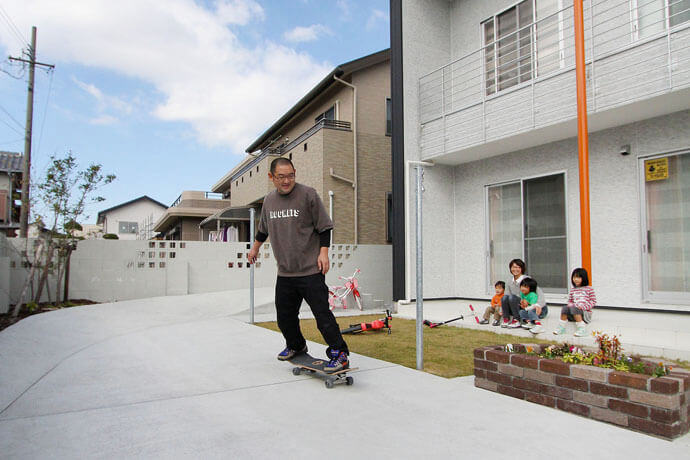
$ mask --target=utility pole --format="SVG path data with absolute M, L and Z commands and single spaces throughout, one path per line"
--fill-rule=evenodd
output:
M 28 236 L 28 220 L 30 203 L 29 199 L 30 181 L 31 152 L 33 112 L 34 80 L 35 69 L 36 65 L 52 69 L 54 65 L 42 63 L 36 61 L 36 27 L 33 25 L 31 44 L 29 50 L 29 59 L 10 57 L 9 60 L 23 62 L 29 64 L 29 75 L 25 132 L 25 142 L 23 162 L 22 188 L 20 216 L 20 237 L 25 238 Z

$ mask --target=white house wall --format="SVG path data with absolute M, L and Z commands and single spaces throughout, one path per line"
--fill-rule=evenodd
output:
M 590 203 L 592 270 L 599 304 L 611 306 L 661 308 L 665 306 L 643 304 L 642 297 L 641 209 L 639 174 L 639 157 L 690 148 L 690 110 L 590 134 Z M 455 203 L 455 254 L 440 254 L 433 264 L 449 265 L 455 262 L 457 288 L 454 292 L 445 279 L 425 278 L 425 292 L 442 292 L 441 296 L 474 297 L 487 297 L 489 293 L 486 256 L 486 205 L 485 186 L 517 179 L 566 171 L 568 249 L 568 270 L 580 265 L 581 258 L 580 245 L 579 188 L 577 140 L 572 138 L 566 140 L 469 163 L 455 167 L 454 181 Z M 627 144 L 631 145 L 631 155 L 620 156 L 620 147 Z M 424 244 L 432 247 L 439 241 L 430 234 Z M 432 176 L 427 174 L 427 189 L 435 189 Z M 506 260 L 505 278 L 509 277 Z

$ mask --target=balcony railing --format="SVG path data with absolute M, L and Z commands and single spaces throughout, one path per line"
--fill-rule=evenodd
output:
M 220 200 L 224 199 L 224 198 L 222 193 L 210 192 L 201 192 L 199 193 L 203 193 L 203 199 L 210 200 Z M 182 193 L 181 195 L 177 197 L 177 198 L 170 207 L 175 207 L 179 205 L 181 203 L 182 199 Z M 196 197 L 192 199 L 197 199 Z M 201 196 L 198 197 L 201 198 Z
M 537 21 L 510 31 L 498 30 L 493 18 L 481 24 L 485 40 L 484 46 L 420 78 L 419 83 L 419 110 L 422 158 L 430 158 L 576 118 L 573 10 L 572 6 L 537 17 Z M 598 112 L 690 86 L 690 2 L 686 0 L 637 0 L 636 4 L 627 0 L 586 0 L 584 14 L 588 112 Z
M 305 131 L 292 141 L 284 143 L 274 147 L 263 148 L 260 153 L 255 156 L 253 160 L 248 163 L 242 168 L 233 174 L 230 181 L 235 181 L 246 172 L 251 169 L 268 155 L 272 155 L 279 156 L 284 154 L 303 142 L 319 130 L 325 128 L 348 131 L 351 130 L 351 123 L 346 121 L 325 119 L 321 119 L 311 127 Z

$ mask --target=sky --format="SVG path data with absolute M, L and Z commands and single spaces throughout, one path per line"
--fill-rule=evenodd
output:
M 82 169 L 93 163 L 102 165 L 104 173 L 117 175 L 117 179 L 97 192 L 105 201 L 89 205 L 82 223 L 95 223 L 99 211 L 145 195 L 169 206 L 184 190 L 210 191 L 212 185 L 242 160 L 246 148 L 336 66 L 389 47 L 389 0 L 159 0 L 1 0 L 0 5 L 0 151 L 23 152 L 27 94 L 28 68 L 7 58 L 20 57 L 29 49 L 32 25 L 37 27 L 36 61 L 56 65 L 52 72 L 37 67 L 35 78 L 32 154 L 32 181 L 44 176 L 52 155 L 62 157 L 70 150 Z

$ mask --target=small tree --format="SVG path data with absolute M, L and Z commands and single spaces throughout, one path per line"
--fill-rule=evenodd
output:
M 42 181 L 36 185 L 36 200 L 42 205 L 45 216 L 39 214 L 38 218 L 45 223 L 48 230 L 42 237 L 45 241 L 38 247 L 44 247 L 44 257 L 33 258 L 42 262 L 42 272 L 33 301 L 39 302 L 52 265 L 57 268 L 56 302 L 59 302 L 60 296 L 61 281 L 72 252 L 76 248 L 77 238 L 73 236 L 74 230 L 81 228 L 77 221 L 84 215 L 86 203 L 104 201 L 103 197 L 91 195 L 99 188 L 112 182 L 116 178 L 113 174 L 104 175 L 100 164 L 91 164 L 86 169 L 79 171 L 76 159 L 70 150 L 62 159 L 51 155 L 51 162 Z M 21 297 L 12 314 L 17 315 L 23 299 Z M 53 258 L 56 254 L 56 260 L 53 264 Z

